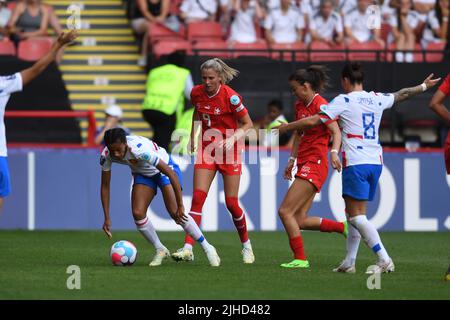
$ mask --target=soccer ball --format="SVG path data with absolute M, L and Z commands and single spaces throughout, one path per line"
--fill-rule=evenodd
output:
M 136 260 L 137 256 L 137 250 L 134 244 L 130 242 L 125 240 L 121 240 L 113 244 L 111 248 L 110 255 L 113 265 L 118 266 L 130 266 L 134 264 Z

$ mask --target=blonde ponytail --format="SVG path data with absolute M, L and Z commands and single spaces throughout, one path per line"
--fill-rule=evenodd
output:
M 200 68 L 201 70 L 208 69 L 212 69 L 216 72 L 217 72 L 221 79 L 222 83 L 226 84 L 226 83 L 230 82 L 233 78 L 237 77 L 239 73 L 239 71 L 227 65 L 225 62 L 218 58 L 214 58 L 208 60 L 202 64 Z

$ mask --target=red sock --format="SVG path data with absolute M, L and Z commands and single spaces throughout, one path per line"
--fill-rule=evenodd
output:
M 201 222 L 202 216 L 202 209 L 207 196 L 207 195 L 204 191 L 200 190 L 194 190 L 193 195 L 190 214 L 199 227 Z M 186 233 L 185 239 L 185 243 L 187 244 L 194 245 L 196 241 L 190 236 Z
M 227 207 L 231 214 L 233 218 L 233 222 L 238 232 L 240 239 L 241 243 L 248 241 L 248 234 L 245 215 L 238 203 L 238 201 L 237 197 L 226 197 L 226 203 Z
M 343 233 L 344 231 L 344 223 L 326 219 L 322 218 L 322 220 L 320 226 L 320 231 L 323 232 L 332 232 Z
M 301 235 L 294 238 L 291 238 L 289 241 L 291 249 L 292 250 L 294 254 L 294 258 L 297 259 L 302 260 L 306 260 L 306 257 L 304 251 L 303 245 L 303 241 Z

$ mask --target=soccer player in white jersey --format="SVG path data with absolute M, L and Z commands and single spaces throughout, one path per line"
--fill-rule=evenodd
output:
M 111 240 L 111 223 L 109 211 L 110 195 L 111 166 L 113 162 L 129 166 L 134 178 L 131 203 L 133 216 L 138 230 L 156 249 L 156 253 L 149 266 L 159 266 L 165 258 L 170 257 L 170 252 L 161 242 L 151 222 L 146 215 L 148 207 L 157 193 L 157 187 L 161 190 L 166 208 L 172 218 L 192 237 L 201 244 L 211 265 L 216 267 L 220 265 L 220 259 L 214 247 L 208 243 L 201 231 L 191 216 L 185 214 L 182 198 L 181 183 L 181 172 L 178 166 L 164 148 L 160 147 L 154 142 L 144 137 L 127 135 L 122 128 L 113 128 L 105 132 L 104 140 L 106 145 L 101 154 L 100 163 L 102 167 L 101 188 L 101 199 L 105 218 L 103 229 Z
M 367 269 L 366 273 L 382 273 L 393 272 L 395 268 L 394 264 L 383 245 L 377 230 L 367 218 L 367 201 L 373 200 L 383 164 L 382 153 L 382 148 L 379 141 L 378 131 L 383 111 L 391 107 L 396 103 L 433 87 L 440 79 L 432 79 L 433 74 L 426 78 L 421 85 L 402 89 L 394 93 L 384 93 L 366 92 L 363 88 L 364 75 L 360 63 L 349 63 L 344 67 L 341 77 L 341 83 L 345 93 L 338 96 L 327 105 L 321 106 L 321 112 L 317 115 L 279 126 L 280 134 L 288 130 L 303 130 L 320 124 L 331 119 L 338 119 L 343 132 L 342 137 L 343 144 L 342 149 L 343 166 L 342 183 L 343 194 L 349 226 L 347 241 L 347 254 L 341 265 L 332 270 L 336 272 L 354 273 L 356 257 L 361 236 L 367 244 L 378 257 L 378 262 L 372 267 Z
M 50 63 L 54 61 L 59 51 L 67 44 L 73 41 L 77 36 L 76 30 L 68 33 L 62 33 L 54 43 L 51 48 L 51 50 L 31 67 L 11 75 L 4 76 L 0 76 L 0 211 L 3 206 L 4 198 L 9 195 L 11 191 L 11 187 L 7 155 L 6 136 L 5 132 L 4 117 L 5 109 L 11 94 L 15 92 L 21 91 L 23 87 L 44 71 Z

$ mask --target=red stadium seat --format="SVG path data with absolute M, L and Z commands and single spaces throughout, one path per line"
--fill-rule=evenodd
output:
M 445 48 L 445 43 L 443 42 L 436 42 L 434 43 L 429 43 L 426 48 L 427 52 L 425 56 L 425 61 L 428 62 L 442 62 L 443 60 L 443 52 Z M 441 51 L 439 52 L 434 53 L 428 52 L 430 50 L 433 51 Z
M 395 58 L 395 53 L 396 47 L 395 43 L 391 43 L 388 48 L 388 52 L 386 61 L 391 62 L 395 61 L 394 56 Z M 423 62 L 423 56 L 421 52 L 414 52 L 413 55 L 413 62 Z M 422 49 L 420 44 L 416 43 L 415 46 L 414 50 L 420 51 Z
M 193 50 L 193 54 L 197 54 L 203 56 L 212 56 L 226 59 L 231 57 L 231 52 L 226 50 L 229 49 L 229 45 L 226 41 L 220 40 L 221 41 L 215 40 L 217 41 L 199 41 L 195 42 L 192 46 L 192 49 L 203 49 L 208 50 L 217 49 L 217 52 L 216 50 L 212 51 L 197 51 L 197 52 Z
M 184 50 L 188 53 L 186 54 L 191 54 L 191 46 L 189 42 L 185 40 L 175 41 L 169 41 L 161 40 L 156 43 L 153 47 L 153 52 L 158 59 L 161 55 L 166 55 L 174 52 L 180 50 Z
M 163 25 L 158 23 L 150 23 L 149 27 L 149 43 L 153 44 L 161 40 L 171 40 L 176 41 L 183 40 L 183 35 L 182 37 L 181 32 L 177 33 Z
M 187 38 L 189 41 L 208 40 L 223 40 L 224 36 L 222 31 L 222 27 L 219 22 L 205 21 L 199 22 L 192 22 L 187 25 Z
M 387 43 L 388 36 L 391 31 L 392 28 L 390 24 L 386 23 L 382 23 L 381 26 L 380 34 L 381 38 L 382 39 Z
M 308 55 L 306 51 L 307 47 L 304 43 L 278 43 L 271 46 L 271 50 L 289 50 L 287 51 L 273 51 L 271 54 L 271 58 L 276 60 L 293 61 L 293 57 L 295 61 L 307 61 Z M 298 52 L 294 52 L 297 50 L 305 50 Z
M 365 52 L 348 52 L 348 59 L 352 61 L 375 61 L 377 60 L 377 52 L 381 52 L 384 48 L 376 41 L 369 41 L 364 43 L 354 42 L 351 43 L 347 46 L 348 50 L 359 51 L 367 51 Z M 381 59 L 382 57 L 381 53 L 378 55 Z
M 10 55 L 15 56 L 16 54 L 16 50 L 13 42 L 8 39 L 3 39 L 5 40 L 0 40 L 0 55 Z
M 23 60 L 30 61 L 36 61 L 38 60 L 51 50 L 52 42 L 52 38 L 30 38 L 19 42 L 18 51 L 18 58 Z
M 254 43 L 242 43 L 236 42 L 231 46 L 235 50 L 246 50 L 244 51 L 237 51 L 233 52 L 233 58 L 236 58 L 242 56 L 254 56 L 269 57 L 268 46 L 265 40 L 261 39 Z
M 171 0 L 170 3 L 170 7 L 169 11 L 171 15 L 178 16 L 180 13 L 180 5 L 181 7 L 182 0 Z
M 17 3 L 18 2 L 15 1 L 7 3 L 7 8 L 12 11 L 14 10 L 17 4 Z
M 310 45 L 310 62 L 321 61 L 346 61 L 346 54 L 344 45 L 338 45 L 333 47 L 326 43 L 322 41 L 313 41 Z M 331 52 L 320 52 L 315 50 L 321 50 L 319 51 L 326 50 Z M 333 52 L 333 50 L 342 50 L 342 52 Z

